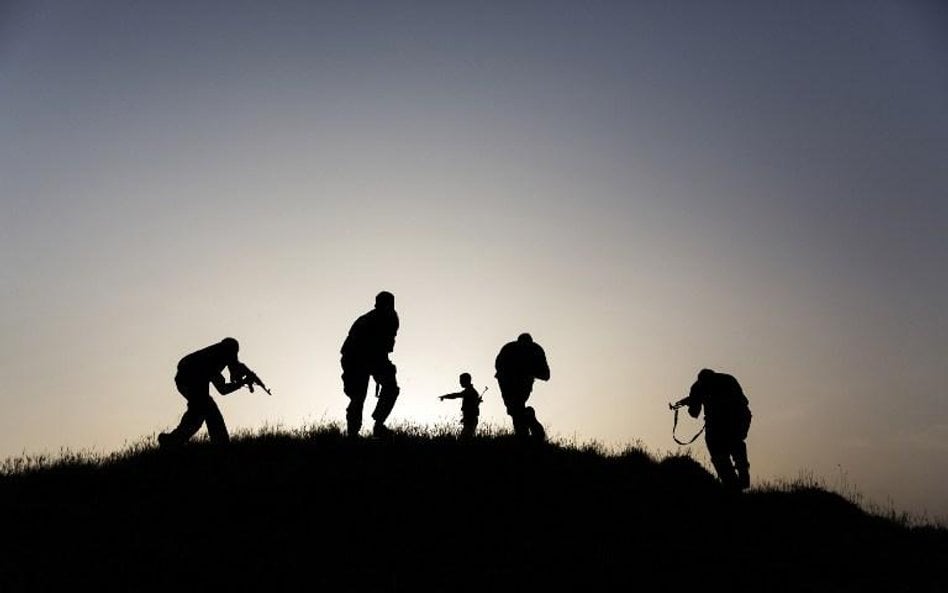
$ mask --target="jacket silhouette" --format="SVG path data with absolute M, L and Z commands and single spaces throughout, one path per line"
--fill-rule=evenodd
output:
M 705 438 L 711 461 L 720 480 L 726 487 L 741 490 L 750 486 L 749 465 L 745 440 L 748 434 L 752 416 L 747 399 L 738 381 L 731 375 L 703 368 L 699 373 L 686 398 L 680 400 L 679 404 L 687 405 L 689 414 L 696 419 L 704 409 Z
M 530 439 L 541 441 L 546 439 L 545 429 L 538 420 L 534 408 L 526 406 L 536 379 L 547 381 L 551 376 L 544 349 L 540 345 L 534 342 L 529 333 L 522 333 L 516 341 L 507 343 L 502 347 L 495 360 L 495 374 L 507 412 L 511 417 L 515 435 L 522 439 Z
M 363 409 L 370 377 L 374 379 L 378 388 L 377 393 L 378 401 L 372 415 L 375 422 L 373 432 L 377 436 L 389 435 L 391 431 L 384 425 L 400 392 L 396 378 L 396 366 L 387 358 L 394 349 L 396 335 L 399 328 L 399 319 L 394 306 L 394 294 L 383 290 L 376 297 L 374 309 L 362 315 L 353 323 L 341 348 L 341 361 L 344 392 L 350 401 L 346 410 L 347 432 L 350 437 L 358 436 L 362 423 Z

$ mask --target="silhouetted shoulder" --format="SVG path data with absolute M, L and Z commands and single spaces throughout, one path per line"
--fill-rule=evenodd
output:
M 351 325 L 345 340 L 340 351 L 344 354 L 354 353 L 362 348 L 367 339 L 371 322 L 370 316 L 372 312 L 369 312 L 358 317 Z
M 375 309 L 360 316 L 352 325 L 341 349 L 342 354 L 355 354 L 367 351 L 382 350 L 386 352 L 392 351 L 399 326 L 399 319 L 397 314 L 394 310 L 386 311 Z
M 509 342 L 503 346 L 498 353 L 495 359 L 495 369 L 500 372 L 510 365 L 511 362 L 514 357 L 517 346 L 517 342 Z
M 217 372 L 221 371 L 228 362 L 236 359 L 236 348 L 230 342 L 222 341 L 191 353 L 183 357 L 178 364 L 178 370 L 184 374 Z
M 742 389 L 737 379 L 732 375 L 723 373 L 719 373 L 718 376 L 721 382 L 722 386 L 735 391 L 742 392 Z
M 550 379 L 550 370 L 544 349 L 539 344 L 533 343 L 532 353 L 532 363 L 534 376 L 538 379 L 545 381 Z
M 714 388 L 723 397 L 731 401 L 735 404 L 746 405 L 748 401 L 739 382 L 734 376 L 724 373 L 719 373 L 714 376 L 716 384 Z

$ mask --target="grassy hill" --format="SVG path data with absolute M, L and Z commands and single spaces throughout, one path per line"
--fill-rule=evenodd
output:
M 702 466 L 686 456 L 657 459 L 638 448 L 608 454 L 596 448 L 556 444 L 526 448 L 502 433 L 460 443 L 452 434 L 405 429 L 393 441 L 347 440 L 331 425 L 292 433 L 275 431 L 240 437 L 223 450 L 199 441 L 171 454 L 144 442 L 107 458 L 73 455 L 54 460 L 9 460 L 0 481 L 0 504 L 3 510 L 0 591 L 61 590 L 89 587 L 98 590 L 234 589 L 368 591 L 535 591 L 560 589 L 674 591 L 724 587 L 732 591 L 948 591 L 948 530 L 869 514 L 845 498 L 811 485 L 760 488 L 741 495 L 728 495 Z

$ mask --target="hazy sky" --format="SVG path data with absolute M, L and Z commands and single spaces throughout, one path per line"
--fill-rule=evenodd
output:
M 240 339 L 242 356 L 272 387 L 273 398 L 241 392 L 218 400 L 231 430 L 345 421 L 338 350 L 352 321 L 370 308 L 379 289 L 393 291 L 402 324 L 394 354 L 402 389 L 392 422 L 457 422 L 460 404 L 435 398 L 458 388 L 457 375 L 468 370 L 479 389 L 488 386 L 481 420 L 508 427 L 492 370 L 498 348 L 526 330 L 547 350 L 553 378 L 536 386 L 531 401 L 554 436 L 674 451 L 667 402 L 683 397 L 702 366 L 732 373 L 742 382 L 755 415 L 748 442 L 754 481 L 813 475 L 895 509 L 948 518 L 948 266 L 948 6 L 939 2 L 588 2 L 46 1 L 0 3 L 0 457 L 70 448 L 109 451 L 174 427 L 186 405 L 171 380 L 180 356 L 230 335 Z M 692 450 L 707 464 L 701 441 Z M 688 418 L 683 434 L 701 426 Z

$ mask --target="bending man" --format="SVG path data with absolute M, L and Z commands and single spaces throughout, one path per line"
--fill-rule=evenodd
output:
M 689 396 L 677 403 L 688 406 L 689 415 L 697 419 L 703 407 L 704 411 L 706 445 L 713 465 L 720 480 L 726 487 L 738 490 L 750 488 L 749 465 L 745 440 L 747 436 L 752 416 L 747 399 L 739 383 L 733 376 L 704 368 L 698 374 L 696 382 L 692 385 Z
M 246 385 L 252 386 L 256 377 L 238 358 L 239 345 L 236 339 L 228 337 L 219 342 L 189 354 L 179 361 L 175 378 L 176 389 L 187 401 L 187 408 L 177 427 L 170 432 L 158 434 L 159 445 L 163 448 L 177 447 L 186 443 L 206 422 L 209 439 L 215 443 L 229 443 L 229 435 L 221 413 L 209 392 L 209 383 L 223 396 L 236 391 Z M 230 382 L 225 382 L 222 372 L 225 367 L 229 370 Z
M 540 345 L 534 342 L 529 333 L 523 333 L 514 341 L 504 345 L 495 359 L 496 377 L 506 409 L 512 420 L 515 434 L 522 439 L 532 439 L 543 442 L 546 438 L 545 429 L 537 419 L 533 408 L 525 405 L 531 394 L 535 378 L 546 382 L 550 377 L 550 371 L 544 350 Z

